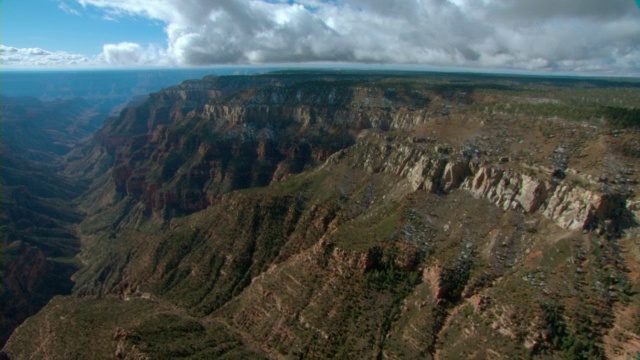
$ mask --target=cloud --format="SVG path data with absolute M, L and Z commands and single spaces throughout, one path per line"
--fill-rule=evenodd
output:
M 155 54 L 179 65 L 209 65 L 214 64 L 335 61 L 369 63 L 387 63 L 519 69 L 542 71 L 589 71 L 616 74 L 640 74 L 640 10 L 629 0 L 460 0 L 300 0 L 290 1 L 268 0 L 76 0 L 81 6 L 95 8 L 112 17 L 132 16 L 159 20 L 165 24 L 167 48 Z M 137 50 L 128 49 L 130 56 L 136 56 Z
M 126 66 L 132 67 L 141 66 L 150 66 L 171 65 L 170 60 L 165 51 L 155 46 L 148 46 L 144 47 L 136 43 L 124 42 L 116 44 L 104 44 L 103 53 L 93 56 L 88 56 L 60 51 L 51 51 L 39 48 L 22 48 L 0 45 L 0 63 L 2 67 L 9 68 L 52 68 Z
M 163 51 L 153 46 L 146 47 L 146 48 L 136 43 L 126 42 L 122 42 L 117 44 L 105 44 L 103 47 L 103 57 L 105 62 L 111 65 L 124 66 L 160 65 L 167 61 L 167 58 Z
M 599 0 L 538 0 L 534 1 L 518 0 L 498 0 L 492 2 L 486 7 L 494 16 L 505 20 L 518 21 L 526 20 L 531 21 L 543 20 L 553 18 L 580 18 L 594 20 L 610 20 L 619 18 L 638 11 L 637 7 L 632 1 L 622 0 L 609 0 L 605 1 Z
M 25 68 L 30 67 L 58 67 L 79 66 L 84 65 L 86 66 L 96 64 L 96 60 L 92 59 L 80 54 L 75 54 L 59 51 L 49 51 L 38 48 L 22 48 L 0 45 L 0 63 L 4 67 L 21 67 Z
M 80 12 L 77 10 L 73 8 L 67 3 L 62 1 L 58 1 L 58 8 L 64 12 L 73 15 L 80 16 Z

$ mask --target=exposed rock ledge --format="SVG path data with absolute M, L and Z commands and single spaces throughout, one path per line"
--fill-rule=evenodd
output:
M 530 213 L 539 213 L 551 220 L 564 229 L 577 230 L 593 230 L 597 228 L 608 231 L 617 231 L 628 225 L 629 219 L 638 218 L 640 207 L 637 202 L 627 201 L 622 195 L 614 193 L 606 194 L 585 188 L 566 180 L 562 181 L 553 181 L 549 173 L 542 171 L 536 174 L 523 168 L 516 170 L 500 165 L 489 165 L 481 166 L 459 154 L 444 155 L 435 149 L 424 146 L 387 144 L 373 145 L 364 142 L 333 155 L 327 162 L 334 162 L 344 157 L 345 152 L 353 152 L 357 161 L 354 165 L 363 167 L 372 172 L 387 172 L 406 178 L 415 190 L 424 190 L 436 193 L 445 193 L 457 188 L 470 192 L 474 197 L 487 199 L 503 209 L 510 209 Z

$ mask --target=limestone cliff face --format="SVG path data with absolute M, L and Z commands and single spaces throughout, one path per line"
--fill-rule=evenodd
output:
M 429 101 L 423 94 L 405 101 L 390 101 L 380 89 L 356 86 L 352 84 L 334 84 L 329 82 L 322 84 L 296 84 L 291 86 L 269 87 L 253 91 L 241 92 L 224 99 L 208 102 L 201 115 L 205 118 L 224 119 L 232 124 L 238 124 L 259 121 L 270 121 L 274 118 L 287 119 L 300 124 L 303 129 L 314 124 L 323 124 L 329 126 L 341 126 L 347 129 L 358 130 L 372 128 L 385 129 L 411 128 L 428 121 L 429 111 L 427 106 Z
M 152 94 L 146 102 L 136 107 L 126 109 L 117 117 L 108 120 L 104 128 L 96 135 L 93 153 L 98 153 L 96 163 L 109 156 L 113 161 L 107 170 L 111 172 L 117 195 L 143 202 L 147 213 L 163 213 L 165 217 L 175 213 L 187 213 L 207 208 L 218 195 L 234 190 L 266 185 L 326 160 L 330 155 L 355 143 L 356 134 L 365 129 L 408 129 L 429 121 L 429 94 L 393 92 L 393 102 L 388 91 L 354 82 L 312 82 L 301 79 L 292 80 L 285 76 L 274 76 L 266 78 L 254 77 L 238 78 L 234 83 L 220 77 L 190 82 Z
M 607 194 L 572 183 L 551 178 L 551 170 L 538 168 L 535 176 L 526 173 L 533 173 L 532 169 L 523 166 L 498 164 L 492 165 L 480 165 L 466 158 L 462 151 L 446 150 L 446 156 L 438 146 L 394 145 L 390 144 L 374 145 L 364 143 L 345 151 L 354 153 L 358 158 L 353 163 L 373 172 L 389 172 L 407 179 L 414 190 L 424 190 L 436 193 L 446 193 L 458 188 L 467 191 L 476 198 L 485 198 L 504 210 L 515 210 L 527 213 L 539 213 L 551 220 L 564 229 L 577 230 L 592 230 L 599 227 L 608 231 L 618 231 L 629 214 L 636 210 L 637 205 L 633 201 L 628 204 L 623 195 L 612 193 Z M 337 154 L 336 158 L 348 156 L 344 154 Z M 592 183 L 591 187 L 598 186 Z

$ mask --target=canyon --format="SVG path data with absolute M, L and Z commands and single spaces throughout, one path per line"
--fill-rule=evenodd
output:
M 553 78 L 498 75 L 338 71 L 283 71 L 251 76 L 209 76 L 163 89 L 129 104 L 105 122 L 91 137 L 73 140 L 49 171 L 59 215 L 49 208 L 37 207 L 53 222 L 46 234 L 65 232 L 70 240 L 63 255 L 44 251 L 49 239 L 34 247 L 21 234 L 32 234 L 34 226 L 15 227 L 26 231 L 3 232 L 3 249 L 21 249 L 3 275 L 4 285 L 18 299 L 28 299 L 19 289 L 35 287 L 50 275 L 66 286 L 49 293 L 37 308 L 21 311 L 29 316 L 11 335 L 1 351 L 5 358 L 106 358 L 133 359 L 196 358 L 425 358 L 429 359 L 536 358 L 636 358 L 640 352 L 640 229 L 639 173 L 640 119 L 637 108 L 639 82 L 614 79 Z M 34 191 L 17 187 L 14 197 L 23 201 Z M 6 223 L 19 223 L 26 215 L 16 212 Z M 53 269 L 51 264 L 72 264 L 64 269 Z

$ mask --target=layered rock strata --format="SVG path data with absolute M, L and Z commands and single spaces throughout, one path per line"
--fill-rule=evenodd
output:
M 619 231 L 627 214 L 637 211 L 637 204 L 633 202 L 627 203 L 624 194 L 612 192 L 605 193 L 552 177 L 549 169 L 539 168 L 535 169 L 515 166 L 510 167 L 499 164 L 492 165 L 480 163 L 464 157 L 464 152 L 446 157 L 435 148 L 393 144 L 373 145 L 361 143 L 352 149 L 344 150 L 357 154 L 359 160 L 353 161 L 371 172 L 388 172 L 407 179 L 414 189 L 444 194 L 458 188 L 467 191 L 477 198 L 484 198 L 505 210 L 515 210 L 527 213 L 538 213 L 551 220 L 564 229 L 575 230 L 592 230 L 599 227 L 608 231 Z M 598 186 L 594 183 L 582 180 L 593 188 Z M 341 153 L 334 155 L 336 159 L 346 155 Z

